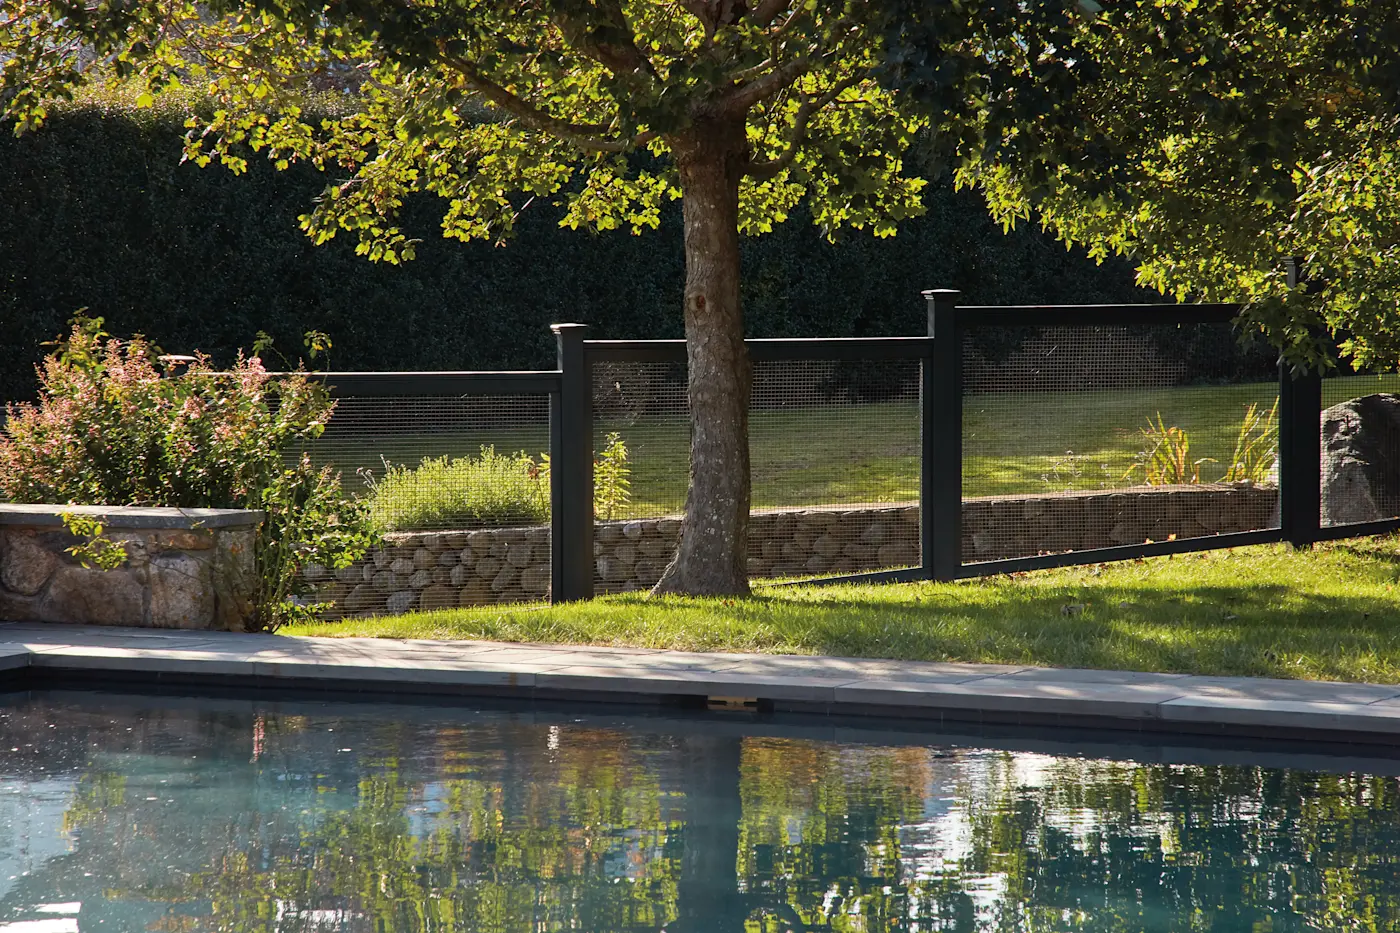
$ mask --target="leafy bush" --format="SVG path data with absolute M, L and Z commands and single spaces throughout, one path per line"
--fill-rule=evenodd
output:
M 38 402 L 10 405 L 0 441 L 0 496 L 20 502 L 258 509 L 267 512 L 255 548 L 261 586 L 257 595 L 258 625 L 269 630 L 308 611 L 295 603 L 297 571 L 307 561 L 341 568 L 363 553 L 372 542 L 364 508 L 342 491 L 338 475 L 287 454 L 322 432 L 334 406 L 323 387 L 298 374 L 271 378 L 257 358 L 239 358 L 229 371 L 217 371 L 201 355 L 176 379 L 159 369 L 153 348 L 139 337 L 126 342 L 109 337 L 98 318 L 77 322 L 70 335 L 42 364 Z
M 383 531 L 432 530 L 469 525 L 492 527 L 548 523 L 550 516 L 550 459 L 545 453 L 538 461 L 523 451 L 513 455 L 498 454 L 492 446 L 484 446 L 478 458 L 424 458 L 416 468 L 385 464 L 384 476 L 365 475 L 371 489 L 370 512 L 375 527 Z M 597 518 L 608 520 L 618 516 L 630 499 L 630 473 L 628 448 L 617 432 L 610 433 L 594 464 L 594 507 Z
M 376 527 L 385 531 L 427 530 L 461 526 L 465 524 L 492 526 L 547 523 L 550 509 L 549 486 L 538 464 L 526 454 L 502 455 L 487 445 L 478 458 L 424 458 L 417 468 L 388 465 L 382 477 L 366 476 L 372 490 L 369 500 L 370 515 Z

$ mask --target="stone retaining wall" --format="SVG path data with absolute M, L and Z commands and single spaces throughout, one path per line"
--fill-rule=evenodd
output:
M 257 581 L 254 559 L 254 535 L 264 515 L 258 511 L 0 504 L 0 620 L 211 630 L 247 631 L 253 624 Z M 114 570 L 86 569 L 67 550 L 84 542 L 65 530 L 63 513 L 91 517 L 103 525 L 103 537 L 125 547 L 127 562 Z
M 980 561 L 1268 528 L 1278 493 L 1271 487 L 1180 486 L 964 500 L 963 559 Z M 545 599 L 550 583 L 549 527 L 390 535 L 384 547 L 353 566 L 338 571 L 312 566 L 305 573 L 318 599 L 335 603 L 330 618 Z M 919 507 L 904 504 L 845 508 L 768 510 L 751 516 L 748 571 L 755 578 L 855 572 L 919 564 Z M 594 534 L 595 589 L 601 593 L 645 590 L 657 581 L 674 552 L 680 531 L 679 519 L 660 519 L 599 523 Z

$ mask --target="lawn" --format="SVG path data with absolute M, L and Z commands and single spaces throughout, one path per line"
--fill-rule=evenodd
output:
M 1301 553 L 1274 545 L 1012 575 L 954 583 L 869 586 L 763 587 L 753 599 L 609 597 L 558 607 L 485 607 L 291 627 L 285 633 L 301 635 L 469 639 L 956 661 L 1400 683 L 1400 539 L 1385 537 L 1322 545 Z
M 1192 460 L 1203 459 L 1201 479 L 1212 482 L 1224 473 L 1247 405 L 1272 406 L 1278 386 L 1267 383 L 1075 392 L 996 393 L 967 396 L 964 403 L 964 494 L 970 497 L 1126 486 L 1142 481 L 1126 475 L 1145 443 L 1138 430 L 1159 413 L 1166 425 L 1185 428 L 1190 438 Z M 754 411 L 750 425 L 754 507 L 917 501 L 919 480 L 919 412 L 916 400 L 857 404 L 838 403 Z M 382 462 L 416 465 L 424 456 L 470 456 L 489 443 L 502 452 L 526 451 L 537 456 L 548 447 L 547 425 L 468 432 L 349 434 L 332 429 L 313 447 L 314 455 L 341 468 L 353 489 L 360 484 L 351 474 L 363 467 L 382 474 Z M 630 448 L 631 502 L 616 518 L 657 516 L 682 511 L 687 475 L 689 427 L 683 416 L 623 420 L 598 419 L 598 439 L 612 430 L 620 433 Z M 1324 405 L 1377 391 L 1400 391 L 1400 376 L 1357 376 L 1325 380 Z

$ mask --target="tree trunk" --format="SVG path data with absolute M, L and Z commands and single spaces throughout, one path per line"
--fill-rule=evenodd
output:
M 686 281 L 684 314 L 688 363 L 688 391 L 691 425 L 691 459 L 686 506 L 679 551 L 652 592 L 697 595 L 743 595 L 748 593 L 746 541 L 750 502 L 750 468 L 748 431 L 751 367 L 745 344 L 739 284 L 738 193 L 746 147 L 743 119 L 697 121 L 684 135 L 672 141 L 683 193 Z

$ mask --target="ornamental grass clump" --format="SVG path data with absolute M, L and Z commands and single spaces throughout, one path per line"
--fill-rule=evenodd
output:
M 504 526 L 548 523 L 550 511 L 550 493 L 547 475 L 535 460 L 523 452 L 512 455 L 498 454 L 492 446 L 484 446 L 477 458 L 424 458 L 417 467 L 388 465 L 382 477 L 365 476 L 371 488 L 370 514 L 376 528 L 385 531 L 430 530 L 466 526 Z
M 344 568 L 374 543 L 364 506 L 343 492 L 338 473 L 315 467 L 299 447 L 321 434 L 334 406 L 324 387 L 299 374 L 271 376 L 257 357 L 239 357 L 230 369 L 215 370 L 207 357 L 198 356 L 179 377 L 160 365 L 155 350 L 144 339 L 116 340 L 101 329 L 101 318 L 77 320 L 70 335 L 40 366 L 38 402 L 8 405 L 0 443 L 0 496 L 16 502 L 256 509 L 267 513 L 257 538 L 257 624 L 268 631 L 312 611 L 297 602 L 299 569 L 307 563 Z

